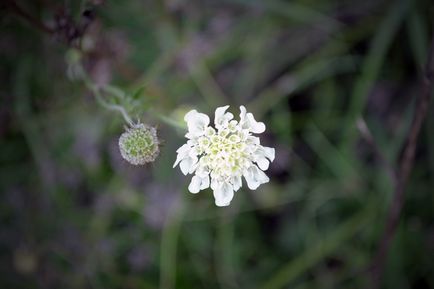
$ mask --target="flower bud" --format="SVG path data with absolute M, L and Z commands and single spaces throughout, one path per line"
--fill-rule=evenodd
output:
M 124 159 L 130 163 L 134 165 L 143 165 L 147 163 L 152 162 L 155 160 L 159 153 L 159 142 L 157 137 L 157 133 L 155 128 L 140 123 L 135 125 L 134 125 L 121 135 L 119 139 L 119 146 L 121 154 Z

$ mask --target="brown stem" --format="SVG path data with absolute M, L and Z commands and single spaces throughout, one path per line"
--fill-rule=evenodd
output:
M 47 26 L 41 21 L 28 13 L 19 6 L 18 5 L 15 1 L 11 0 L 7 0 L 6 3 L 6 7 L 8 7 L 14 13 L 18 16 L 25 20 L 29 23 L 34 27 L 48 34 L 52 34 L 56 31 L 55 30 Z
M 73 20 L 71 16 L 67 13 L 65 8 L 60 9 L 55 15 L 54 22 L 54 27 L 50 27 L 46 25 L 41 21 L 25 11 L 13 0 L 6 0 L 5 7 L 10 9 L 11 12 L 30 23 L 33 27 L 38 29 L 43 32 L 53 36 L 60 42 L 62 42 L 68 46 L 76 49 L 81 50 L 81 40 L 89 26 L 94 19 L 95 15 L 93 9 L 87 9 L 83 11 L 79 22 L 77 23 Z
M 392 202 L 389 208 L 384 232 L 379 244 L 377 253 L 372 262 L 371 271 L 372 286 L 368 287 L 375 289 L 380 288 L 385 264 L 390 244 L 395 235 L 404 201 L 405 197 L 405 188 L 413 166 L 415 153 L 417 145 L 417 140 L 424 120 L 427 114 L 428 109 L 433 87 L 434 73 L 434 34 L 433 36 L 431 46 L 421 85 L 421 93 L 413 119 L 412 124 L 408 133 L 407 141 L 403 151 L 403 155 L 398 168 L 397 175 L 397 180 L 394 191 Z

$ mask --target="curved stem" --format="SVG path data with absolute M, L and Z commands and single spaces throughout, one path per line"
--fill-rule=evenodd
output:
M 103 96 L 102 96 L 100 88 L 90 79 L 84 71 L 85 70 L 81 70 L 81 77 L 83 80 L 86 86 L 94 95 L 98 103 L 105 108 L 109 110 L 117 111 L 121 113 L 125 121 L 129 126 L 133 126 L 134 124 L 131 117 L 129 115 L 123 106 L 115 104 L 111 104 L 104 100 Z
M 98 103 L 104 107 L 109 110 L 117 111 L 121 113 L 125 121 L 129 126 L 133 126 L 134 124 L 131 118 L 123 106 L 118 105 L 114 104 L 110 104 L 105 101 L 102 96 L 98 88 L 94 88 L 96 89 L 92 89 L 92 91 L 94 94 Z

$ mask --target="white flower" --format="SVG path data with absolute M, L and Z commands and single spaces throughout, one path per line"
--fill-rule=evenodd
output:
M 220 206 L 226 206 L 230 204 L 235 192 L 242 187 L 242 177 L 244 177 L 250 189 L 255 190 L 263 183 L 267 183 L 269 179 L 263 171 L 268 169 L 269 165 L 275 158 L 274 148 L 261 146 L 259 138 L 251 134 L 259 134 L 265 131 L 264 123 L 256 121 L 252 113 L 247 113 L 245 106 L 240 106 L 240 121 L 233 120 L 233 114 L 226 111 L 230 106 L 216 108 L 214 122 L 215 128 L 209 126 L 210 118 L 206 115 L 193 110 L 187 113 L 184 118 L 188 127 L 188 132 L 185 136 L 189 140 L 177 150 L 177 158 L 173 166 L 179 165 L 183 175 L 194 174 L 188 187 L 190 193 L 196 193 L 211 186 L 215 199 L 215 205 Z

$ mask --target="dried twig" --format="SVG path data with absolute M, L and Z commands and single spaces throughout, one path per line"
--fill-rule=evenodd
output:
M 52 28 L 51 28 L 44 24 L 44 23 L 27 12 L 14 1 L 12 0 L 8 0 L 5 2 L 5 6 L 10 9 L 10 11 L 25 20 L 35 28 L 36 28 L 47 34 L 52 34 L 56 31 Z
M 24 9 L 13 0 L 6 0 L 5 7 L 9 9 L 9 11 L 13 13 L 27 22 L 33 27 L 45 33 L 55 37 L 58 40 L 65 43 L 69 46 L 80 50 L 80 41 L 89 26 L 94 19 L 95 15 L 93 9 L 87 9 L 82 12 L 81 17 L 77 23 L 67 12 L 67 9 L 64 7 L 58 10 L 54 17 L 54 26 L 50 27 L 45 24 L 39 19 L 33 16 Z
M 382 277 L 385 263 L 390 244 L 395 235 L 398 224 L 401 211 L 404 203 L 405 189 L 414 162 L 414 158 L 417 145 L 417 141 L 422 125 L 427 113 L 432 92 L 434 79 L 434 34 L 433 36 L 431 46 L 423 77 L 421 84 L 421 93 L 413 119 L 412 124 L 408 133 L 407 141 L 404 147 L 402 157 L 397 172 L 397 181 L 395 185 L 393 198 L 389 208 L 384 232 L 379 244 L 377 253 L 373 260 L 370 270 L 372 279 L 372 284 L 369 288 L 378 289 L 381 285 Z

